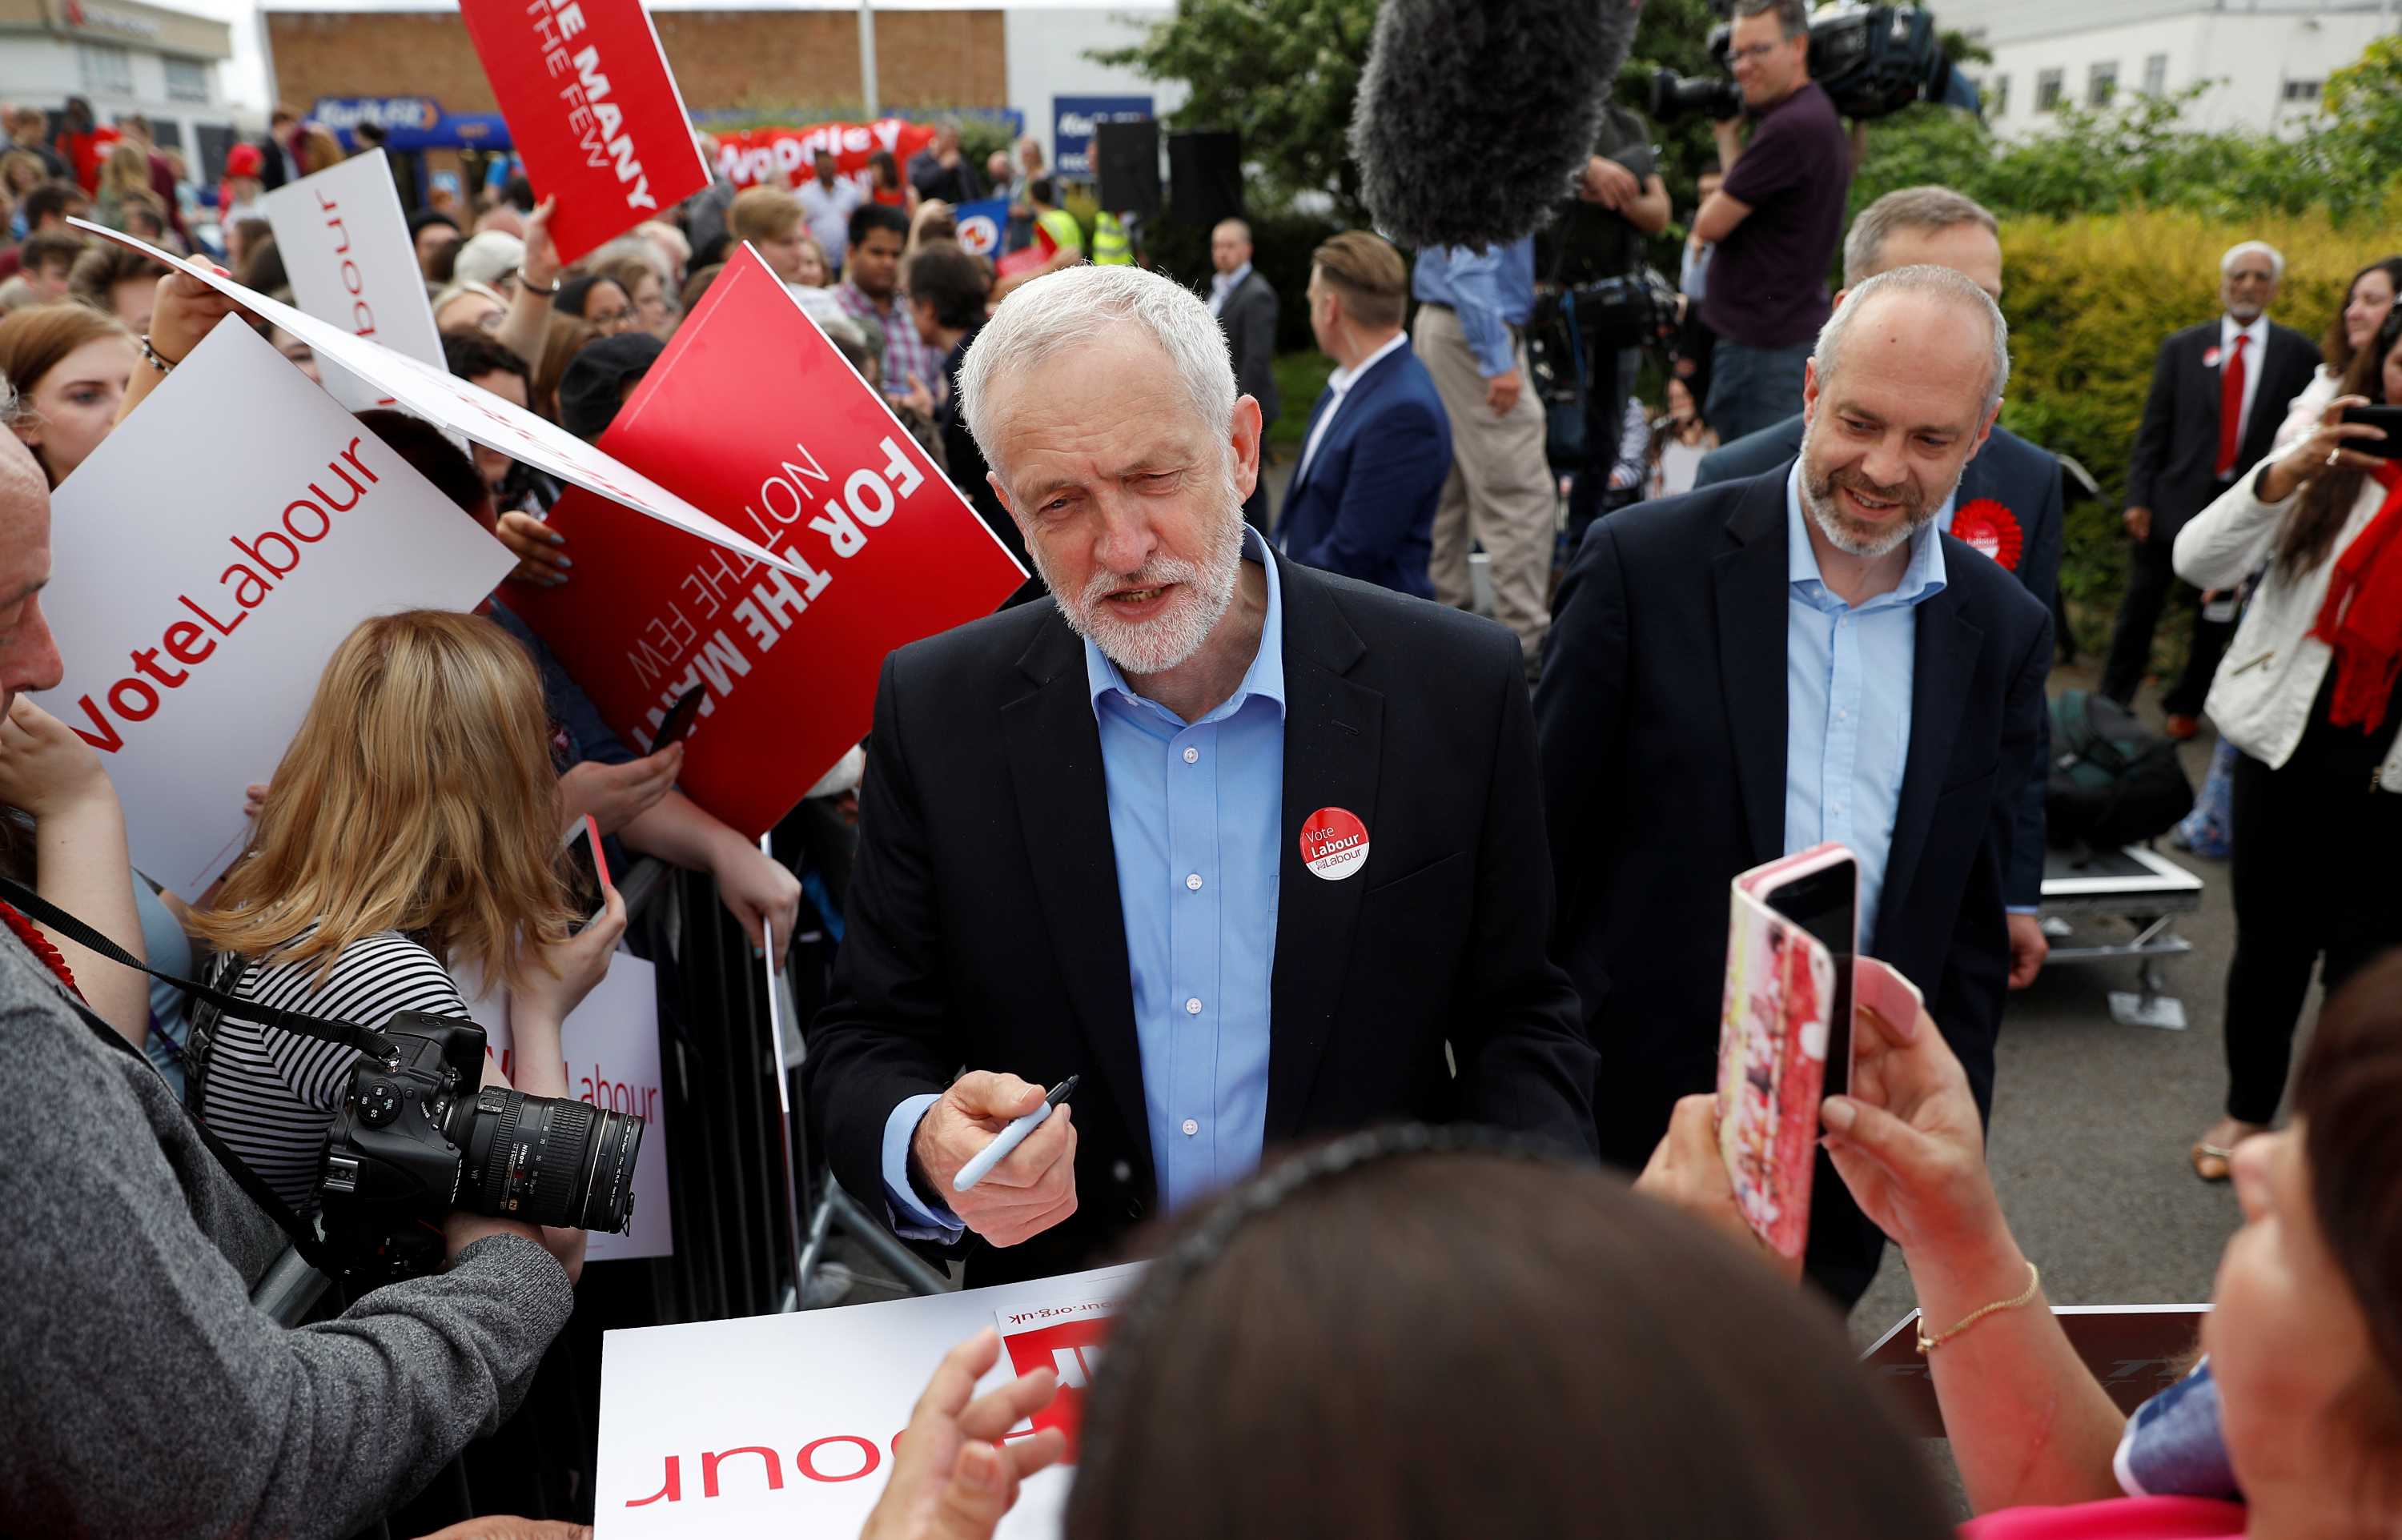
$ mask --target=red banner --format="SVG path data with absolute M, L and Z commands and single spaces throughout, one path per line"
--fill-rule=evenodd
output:
M 659 218 L 710 182 L 674 79 L 641 0 L 462 0 L 462 15 L 537 196 L 557 196 L 559 205 L 550 227 L 561 261 L 571 263 L 641 221 Z
M 904 179 L 910 159 L 932 142 L 933 127 L 888 117 L 873 123 L 828 122 L 801 127 L 778 127 L 718 133 L 718 172 L 739 188 L 769 179 L 769 172 L 779 172 L 785 184 L 795 186 L 814 173 L 814 156 L 821 148 L 834 153 L 839 174 L 855 178 L 865 187 L 871 156 L 878 149 L 890 150 Z
M 551 512 L 575 559 L 572 583 L 551 590 L 509 584 L 501 596 L 535 628 L 628 743 L 645 751 L 670 704 L 697 684 L 706 701 L 687 742 L 680 788 L 715 816 L 752 838 L 773 826 L 869 727 L 878 670 L 889 651 L 990 612 L 1024 580 L 1015 562 L 866 382 L 856 374 L 754 252 L 745 245 L 716 279 L 598 445 L 799 568 L 797 578 L 650 521 L 628 521 L 588 493 L 572 489 Z

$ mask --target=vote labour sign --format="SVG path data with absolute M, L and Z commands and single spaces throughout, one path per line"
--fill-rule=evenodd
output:
M 35 698 L 97 752 L 120 794 L 134 864 L 168 887 L 195 896 L 241 851 L 245 785 L 269 779 L 338 643 L 364 618 L 406 608 L 472 609 L 514 565 L 510 553 L 246 325 L 219 324 L 53 494 L 53 579 L 44 603 L 64 661 L 64 683 Z
M 559 199 L 550 229 L 561 261 L 570 263 L 642 221 L 659 218 L 711 180 L 656 34 L 640 0 L 462 0 L 462 15 L 536 194 Z
M 534 627 L 621 736 L 644 751 L 670 703 L 695 685 L 707 693 L 685 748 L 680 788 L 725 822 L 754 838 L 776 823 L 869 727 L 880 664 L 891 649 L 989 612 L 1024 580 L 1018 565 L 761 259 L 747 245 L 727 264 L 603 435 L 598 447 L 725 521 L 788 565 L 782 571 L 656 526 L 613 518 L 594 499 L 571 491 L 551 511 L 575 561 L 570 583 L 548 590 L 509 584 L 504 600 Z
M 447 364 L 423 278 L 383 149 L 349 159 L 264 196 L 263 203 L 298 309 L 327 323 L 443 369 Z M 324 388 L 352 410 L 394 405 L 389 392 L 328 359 L 318 361 Z

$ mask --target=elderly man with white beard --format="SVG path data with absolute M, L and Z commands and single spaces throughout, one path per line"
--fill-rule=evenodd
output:
M 1496 1124 L 1589 1156 L 1594 1062 L 1566 976 L 1546 958 L 1551 893 L 1531 713 L 1516 639 L 1487 621 L 1284 561 L 1241 521 L 1259 472 L 1261 409 L 1237 391 L 1222 335 L 1202 301 L 1167 280 L 1133 268 L 1074 268 L 1010 295 L 971 348 L 958 378 L 962 412 L 1051 596 L 894 652 L 879 681 L 855 867 L 833 994 L 810 1038 L 808 1099 L 839 1180 L 906 1237 L 964 1250 L 974 1286 L 1095 1266 L 1149 1212 L 1174 1210 L 1249 1172 L 1274 1145 L 1401 1119 Z M 961 1166 L 1071 1076 L 1078 1089 L 981 1182 L 959 1191 Z
M 1996 418 L 2009 373 L 2007 324 L 1986 291 L 1951 268 L 1913 265 L 1863 282 L 1823 329 L 1806 370 L 1802 452 L 1772 473 L 1635 507 L 1593 526 L 1561 586 L 1536 706 L 1560 918 L 1554 949 L 1579 992 L 1601 1061 L 1594 1105 L 1604 1160 L 1638 1169 L 1666 1130 L 1677 1100 L 1714 1086 L 1731 879 L 1746 869 L 1830 840 L 1850 847 L 1858 865 L 1858 945 L 1918 984 L 1987 1113 L 2010 951 L 2003 896 L 2019 797 L 2041 730 L 2052 640 L 2047 609 L 2009 574 L 1933 525 Z M 1883 1244 L 1821 1158 L 1811 1214 L 1810 1275 L 1849 1305 L 1872 1277 Z

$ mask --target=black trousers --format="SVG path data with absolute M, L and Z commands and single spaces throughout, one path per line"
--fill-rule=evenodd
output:
M 2172 566 L 2172 544 L 2169 541 L 2148 540 L 2132 545 L 2127 584 L 2118 613 L 2100 692 L 2123 705 L 2129 705 L 2147 670 L 2155 629 L 2172 590 L 2183 604 L 2195 608 L 2194 639 L 2184 671 L 2162 695 L 2162 710 L 2169 715 L 2200 715 L 2210 685 L 2234 630 L 2234 621 L 2213 622 L 2200 612 L 2201 591 L 2176 578 Z
M 2232 784 L 2232 893 L 2238 933 L 2226 987 L 2224 1038 L 2229 1072 L 2228 1116 L 2260 1126 L 2272 1122 L 2285 1089 L 2293 1037 L 2315 967 L 2324 956 L 2322 979 L 2329 994 L 2386 947 L 2402 943 L 2402 887 L 2393 875 L 2402 858 L 2402 795 L 2370 790 L 2367 777 L 2341 776 L 2295 763 L 2274 771 L 2247 754 L 2237 759 Z

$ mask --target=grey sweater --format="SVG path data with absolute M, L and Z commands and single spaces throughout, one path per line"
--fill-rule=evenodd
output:
M 47 969 L 12 934 L 0 936 L 0 1531 L 10 1534 L 140 1536 L 342 1536 L 361 1528 L 417 1491 L 472 1437 L 493 1430 L 522 1396 L 542 1354 L 571 1313 L 573 1294 L 560 1264 L 531 1239 L 494 1236 L 470 1246 L 449 1272 L 377 1289 L 336 1321 L 286 1330 L 251 1307 L 249 1290 L 284 1246 L 283 1232 L 235 1184 L 195 1134 L 172 1092 L 145 1061 L 100 1042 Z

